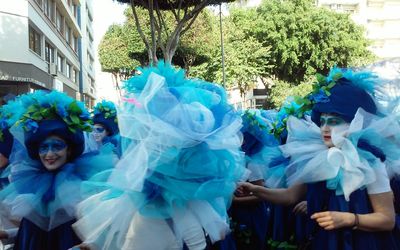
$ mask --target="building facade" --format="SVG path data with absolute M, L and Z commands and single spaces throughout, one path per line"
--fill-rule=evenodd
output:
M 55 89 L 66 93 L 72 97 L 90 104 L 86 99 L 94 99 L 96 94 L 86 87 L 92 84 L 87 82 L 88 68 L 82 65 L 87 62 L 83 54 L 92 49 L 87 40 L 86 20 L 88 5 L 92 3 L 86 0 L 4 0 L 0 6 L 0 97 L 10 94 L 16 95 L 33 91 L 37 89 Z
M 349 13 L 352 19 L 357 23 L 365 27 L 366 31 L 366 37 L 372 41 L 372 44 L 370 48 L 379 59 L 383 59 L 400 58 L 400 0 L 316 0 L 317 5 L 320 6 L 326 7 L 335 11 L 345 13 Z

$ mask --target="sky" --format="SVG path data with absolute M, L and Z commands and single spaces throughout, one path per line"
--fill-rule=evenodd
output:
M 123 24 L 125 18 L 123 14 L 124 10 L 129 6 L 127 5 L 123 5 L 111 0 L 93 0 L 93 11 L 94 19 L 93 23 L 95 54 L 95 68 L 97 91 L 97 97 L 96 102 L 99 102 L 105 99 L 116 102 L 118 101 L 118 97 L 117 93 L 113 87 L 113 84 L 111 74 L 103 72 L 101 72 L 101 67 L 98 58 L 98 46 L 102 37 L 106 32 L 109 26 L 115 23 Z
M 123 24 L 125 18 L 123 14 L 124 10 L 129 6 L 125 4 L 120 4 L 115 1 L 111 0 L 93 0 L 93 11 L 94 19 L 93 23 L 94 37 L 95 55 L 96 53 L 95 60 L 96 84 L 97 84 L 97 97 L 96 102 L 99 102 L 103 100 L 109 100 L 114 102 L 118 102 L 118 96 L 117 92 L 113 87 L 112 77 L 111 74 L 105 72 L 101 72 L 101 67 L 98 58 L 97 49 L 101 39 L 107 30 L 109 26 L 115 23 Z M 260 4 L 261 0 L 250 0 L 247 2 L 247 6 L 256 6 Z M 214 11 L 218 12 L 218 8 L 215 8 Z M 223 8 L 223 12 L 225 12 L 227 8 Z

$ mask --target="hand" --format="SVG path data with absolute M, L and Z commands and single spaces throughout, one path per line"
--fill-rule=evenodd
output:
M 0 240 L 7 239 L 8 239 L 8 235 L 7 232 L 6 232 L 2 230 L 0 230 Z
M 302 201 L 298 203 L 293 209 L 293 213 L 297 215 L 304 214 L 304 215 L 307 214 L 307 201 Z
M 320 226 L 326 230 L 331 230 L 345 227 L 349 227 L 353 225 L 355 220 L 355 215 L 351 213 L 345 212 L 328 211 L 324 212 L 314 213 L 311 217 L 311 219 L 314 219 L 319 225 Z
M 257 185 L 252 184 L 248 182 L 240 182 L 235 192 L 235 196 L 240 197 L 252 195 L 255 190 L 257 187 Z

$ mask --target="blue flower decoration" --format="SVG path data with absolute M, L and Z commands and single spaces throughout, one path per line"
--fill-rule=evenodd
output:
M 65 118 L 68 114 L 64 106 L 64 105 L 59 103 L 56 107 L 57 107 L 57 112 L 60 117 Z
M 321 88 L 318 93 L 310 95 L 309 98 L 309 100 L 314 102 L 317 103 L 326 103 L 330 101 L 329 97 L 326 94 Z
M 25 124 L 27 130 L 29 131 L 33 131 L 33 133 L 35 133 L 39 127 L 38 123 L 35 121 L 30 119 L 26 121 Z
M 85 110 L 82 112 L 83 113 L 79 115 L 80 118 L 85 119 L 90 119 L 90 113 Z

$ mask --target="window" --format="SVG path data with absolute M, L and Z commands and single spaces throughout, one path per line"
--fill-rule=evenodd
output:
M 78 11 L 78 6 L 75 4 L 73 4 L 73 14 L 76 19 L 77 17 L 78 12 L 77 14 Z
M 56 25 L 58 30 L 62 35 L 64 32 L 64 22 L 63 17 L 59 11 L 57 9 L 56 14 Z
M 51 20 L 54 21 L 54 2 L 51 0 L 44 0 L 44 12 L 47 17 Z
M 62 55 L 58 54 L 57 57 L 57 70 L 62 73 L 64 72 L 64 57 Z
M 78 84 L 79 82 L 79 71 L 77 69 L 73 69 L 73 81 Z
M 65 65 L 67 66 L 66 69 L 66 76 L 70 79 L 72 79 L 72 66 L 68 63 Z
M 92 70 L 93 70 L 94 59 L 93 61 L 93 59 L 89 53 L 87 53 L 87 58 L 89 66 L 89 69 Z
M 38 7 L 42 8 L 42 0 L 35 0 L 35 2 L 40 6 Z
M 73 46 L 72 46 L 75 52 L 78 52 L 78 36 L 77 38 L 74 34 L 73 39 Z
M 68 44 L 71 44 L 71 32 L 72 34 L 71 28 L 67 25 L 66 24 L 65 34 L 65 38 Z
M 49 63 L 54 63 L 54 48 L 47 42 L 45 42 L 45 60 Z
M 41 56 L 41 35 L 34 29 L 30 26 L 29 27 L 29 48 L 33 51 L 40 56 Z

